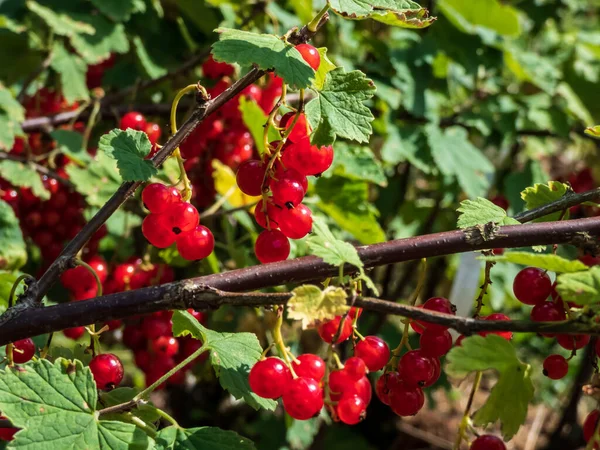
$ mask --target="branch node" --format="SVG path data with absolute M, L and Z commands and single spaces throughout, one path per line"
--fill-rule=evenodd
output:
M 465 234 L 467 243 L 474 246 L 480 245 L 486 242 L 491 240 L 495 237 L 499 227 L 492 222 L 467 228 L 463 230 Z

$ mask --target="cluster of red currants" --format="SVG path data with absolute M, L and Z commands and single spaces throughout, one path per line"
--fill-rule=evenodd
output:
M 144 115 L 135 111 L 131 111 L 122 116 L 119 126 L 121 130 L 133 129 L 133 130 L 145 132 L 149 140 L 153 147 L 153 149 L 149 156 L 151 156 L 157 149 L 156 145 L 161 136 L 162 132 L 160 125 L 154 122 L 148 122 Z
M 584 421 L 583 426 L 583 433 L 584 439 L 588 444 L 595 434 L 598 424 L 600 417 L 600 410 L 596 409 L 589 413 Z M 600 440 L 596 439 L 593 446 L 594 450 L 600 449 Z
M 545 271 L 531 266 L 520 271 L 515 278 L 513 284 L 513 291 L 515 296 L 521 303 L 533 306 L 530 315 L 531 320 L 537 322 L 549 322 L 567 320 L 566 308 L 580 308 L 574 303 L 570 302 L 566 304 L 555 290 L 555 286 Z M 548 377 L 555 380 L 563 378 L 568 373 L 568 359 L 558 354 L 552 354 L 545 359 L 543 365 L 543 373 Z M 555 338 L 560 347 L 573 352 L 582 348 L 590 342 L 590 335 L 556 335 L 548 333 L 542 333 L 546 337 Z
M 185 259 L 193 261 L 205 258 L 211 254 L 214 249 L 214 237 L 208 228 L 199 224 L 200 216 L 196 208 L 188 202 L 183 201 L 180 192 L 174 187 L 169 187 L 159 183 L 152 183 L 145 187 L 142 193 L 142 201 L 150 213 L 144 220 L 142 224 L 142 231 L 147 240 L 157 248 L 166 248 L 176 243 L 179 254 Z

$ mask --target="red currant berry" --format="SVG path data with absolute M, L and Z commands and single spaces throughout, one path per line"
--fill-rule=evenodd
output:
M 351 307 L 349 312 L 348 315 L 350 318 L 355 319 L 356 319 L 362 315 L 363 309 L 361 308 L 355 307 Z
M 319 335 L 324 342 L 328 343 L 332 343 L 333 339 L 337 335 L 341 320 L 342 320 L 343 316 L 336 316 L 335 318 L 329 321 L 323 323 L 318 327 L 318 331 Z M 352 333 L 352 319 L 346 318 L 342 326 L 342 329 L 338 338 L 335 343 L 338 344 L 344 341 L 349 338 Z
M 412 350 L 403 355 L 398 365 L 398 371 L 403 381 L 409 386 L 423 386 L 433 378 L 435 374 L 435 364 L 433 359 L 424 355 L 421 350 Z
M 291 142 L 295 143 L 306 137 L 310 134 L 310 129 L 306 117 L 304 113 L 300 113 L 298 119 L 295 124 L 294 127 L 288 135 L 287 140 Z M 291 126 L 294 120 L 296 113 L 292 112 L 289 112 L 282 117 L 280 121 L 280 127 L 285 128 L 288 130 Z
M 291 239 L 300 239 L 307 235 L 312 229 L 313 220 L 311 210 L 303 204 L 299 204 L 293 208 L 285 208 L 281 210 L 278 216 L 278 224 L 281 231 L 285 236 Z
M 300 53 L 302 57 L 311 68 L 316 71 L 319 67 L 321 59 L 318 50 L 314 46 L 304 43 L 306 44 L 300 44 L 295 46 L 296 50 Z
M 145 131 L 147 124 L 145 117 L 141 113 L 132 111 L 132 112 L 127 113 L 121 118 L 120 125 L 120 130 L 126 130 L 129 128 L 139 131 Z
M 424 405 L 425 397 L 421 388 L 409 386 L 402 382 L 400 382 L 391 388 L 388 396 L 389 400 L 389 404 L 393 412 L 400 416 L 411 416 L 417 414 Z
M 159 183 L 153 183 L 146 186 L 142 192 L 142 200 L 145 206 L 151 213 L 160 214 L 165 212 L 171 203 L 177 203 L 181 202 L 181 193 L 175 188 L 166 186 Z
M 177 235 L 194 230 L 198 225 L 200 217 L 196 208 L 188 202 L 182 202 L 170 204 L 163 214 L 159 216 L 164 227 L 167 228 Z
M 270 187 L 273 195 L 273 199 L 275 202 L 289 207 L 296 206 L 301 203 L 304 197 L 305 193 L 304 189 L 301 183 L 296 180 L 288 178 L 282 178 L 277 180 L 271 180 Z
M 535 322 L 546 322 L 561 321 L 566 319 L 566 314 L 563 307 L 555 303 L 549 302 L 543 302 L 535 305 L 532 309 L 530 315 L 531 320 Z M 549 337 L 553 337 L 555 334 L 546 333 L 542 333 L 543 336 Z
M 507 210 L 509 207 L 509 203 L 505 196 L 501 195 L 497 195 L 489 200 L 497 206 L 501 207 L 502 209 Z
M 366 336 L 364 340 L 362 340 L 356 345 L 354 354 L 363 360 L 370 371 L 373 372 L 380 370 L 386 365 L 390 357 L 390 350 L 386 342 L 377 336 Z
M 234 67 L 228 64 L 223 62 L 216 62 L 211 54 L 208 58 L 202 65 L 202 71 L 205 77 L 212 79 L 216 79 L 221 78 L 227 76 L 231 76 L 234 72 Z
M 478 437 L 471 443 L 470 450 L 506 450 L 506 447 L 503 441 L 499 438 L 495 436 L 491 435 L 483 435 Z
M 422 306 L 425 310 L 432 311 L 448 314 L 455 315 L 456 308 L 448 299 L 441 297 L 434 297 L 427 300 Z M 434 330 L 442 331 L 447 329 L 448 327 L 442 325 L 427 323 L 428 322 L 419 321 L 419 323 L 422 327 Z
M 202 225 L 198 225 L 195 229 L 181 234 L 176 238 L 178 252 L 184 259 L 192 261 L 204 259 L 212 253 L 214 249 L 214 239 L 213 235 L 209 229 Z
M 165 223 L 166 221 L 163 215 L 154 214 L 150 214 L 142 221 L 142 232 L 144 236 L 150 244 L 158 248 L 166 248 L 175 243 L 177 236 L 171 229 L 167 228 Z
M 482 317 L 483 320 L 494 321 L 510 321 L 510 318 L 504 314 L 500 313 L 493 313 L 488 316 Z M 495 334 L 507 340 L 511 340 L 513 335 L 510 331 L 497 331 L 493 332 L 480 332 L 479 334 L 484 337 L 490 334 Z
M 162 336 L 152 341 L 152 348 L 155 354 L 160 357 L 173 357 L 178 353 L 179 349 L 179 343 L 175 337 L 166 336 Z
M 26 338 L 14 342 L 13 354 L 13 358 L 14 362 L 18 364 L 22 364 L 27 362 L 31 360 L 35 353 L 36 348 L 34 343 L 31 338 Z
M 447 330 L 440 331 L 425 329 L 420 338 L 420 346 L 424 355 L 436 358 L 438 358 L 449 352 L 452 347 L 452 337 Z
M 266 167 L 260 160 L 248 160 L 240 165 L 236 175 L 236 182 L 241 191 L 246 194 L 252 196 L 258 196 L 262 194 L 262 187 L 265 175 Z
M 264 204 L 265 203 L 261 202 L 255 207 L 255 218 L 257 223 L 262 227 L 268 229 L 279 229 L 279 219 L 280 215 L 283 210 L 281 207 L 269 201 L 266 204 L 266 213 L 265 215 Z M 269 220 L 267 225 L 267 215 Z
M 333 148 L 329 146 L 318 147 L 310 144 L 310 138 L 306 137 L 286 147 L 282 156 L 282 162 L 285 167 L 293 169 L 306 176 L 318 176 L 327 170 L 331 165 L 333 161 Z
M 350 379 L 354 381 L 360 380 L 367 372 L 367 367 L 363 359 L 356 357 L 351 357 L 346 360 L 344 364 L 344 370 L 347 374 Z
M 123 378 L 124 372 L 122 364 L 118 357 L 113 354 L 107 353 L 103 353 L 95 356 L 90 362 L 89 367 L 99 389 L 111 389 L 119 385 Z
M 76 327 L 70 328 L 63 330 L 63 334 L 68 338 L 73 340 L 77 340 L 82 337 L 85 332 L 85 328 L 82 326 L 78 327 Z
M 91 257 L 87 261 L 88 265 L 96 272 L 101 283 L 105 282 L 108 276 L 108 267 L 106 261 L 100 255 L 96 255 Z
M 5 441 L 11 441 L 14 439 L 14 435 L 20 430 L 17 428 L 11 427 L 8 427 L 4 428 L 0 428 L 0 440 Z M 0 418 L 5 420 L 8 419 L 4 416 L 0 416 Z
M 343 395 L 336 407 L 337 414 L 340 421 L 348 425 L 354 425 L 363 420 L 366 415 L 366 408 L 367 406 L 364 400 L 357 395 Z
M 124 345 L 133 350 L 137 350 L 145 347 L 146 339 L 141 327 L 139 326 L 128 325 L 124 328 L 123 332 L 122 341 Z
M 434 373 L 432 377 L 427 381 L 426 381 L 422 387 L 422 388 L 426 388 L 431 386 L 435 384 L 439 378 L 441 374 L 441 364 L 438 358 L 431 358 L 432 361 L 434 366 Z
M 523 303 L 529 305 L 535 305 L 545 301 L 551 293 L 552 287 L 552 282 L 546 272 L 538 268 L 529 267 L 520 271 L 515 278 L 513 284 L 513 291 L 517 299 Z
M 323 392 L 317 381 L 313 379 L 304 377 L 299 377 L 289 382 L 286 390 L 283 395 L 283 406 L 287 413 L 293 418 L 299 420 L 306 420 L 314 416 L 319 413 L 323 406 Z
M 160 137 L 162 132 L 160 126 L 156 123 L 152 122 L 148 122 L 146 126 L 145 131 L 148 136 L 149 140 L 152 145 L 155 145 Z
M 264 230 L 258 237 L 255 244 L 255 252 L 258 259 L 261 263 L 268 263 L 286 260 L 289 255 L 290 251 L 290 244 L 288 239 L 280 230 Z
M 389 393 L 397 384 L 401 383 L 401 379 L 398 372 L 386 372 L 380 377 L 378 379 L 375 385 L 375 391 L 377 396 L 383 404 L 389 405 Z
M 162 318 L 154 317 L 150 316 L 145 318 L 142 323 L 142 331 L 147 340 L 154 340 L 162 336 L 172 336 L 172 324 L 170 319 L 166 318 Z
M 600 411 L 596 409 L 589 413 L 584 422 L 583 426 L 583 430 L 584 440 L 588 443 L 592 438 L 598 425 L 598 421 L 600 417 Z M 597 440 L 594 445 L 595 448 L 598 448 L 598 444 L 600 444 Z
M 557 335 L 556 337 L 558 344 L 562 347 L 567 350 L 578 350 L 584 347 L 589 343 L 590 339 L 590 335 Z
M 544 360 L 543 365 L 543 374 L 551 379 L 555 380 L 562 379 L 568 372 L 568 362 L 562 355 L 554 354 L 549 356 Z
M 291 374 L 288 368 L 283 361 L 278 358 L 270 357 L 256 363 L 252 368 L 249 375 L 249 383 L 252 391 L 260 397 L 274 399 L 281 397 L 288 387 L 292 380 Z
M 302 354 L 296 358 L 296 360 L 292 364 L 294 370 L 297 375 L 301 377 L 312 378 L 318 381 L 321 381 L 325 374 L 325 368 L 326 370 L 325 362 L 319 356 L 312 354 Z

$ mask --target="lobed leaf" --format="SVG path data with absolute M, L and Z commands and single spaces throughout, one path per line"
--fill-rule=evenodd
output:
M 460 213 L 457 223 L 458 228 L 466 228 L 478 225 L 482 225 L 491 222 L 501 225 L 516 225 L 521 224 L 516 220 L 507 216 L 506 211 L 485 198 L 479 197 L 475 200 L 465 200 L 461 202 L 460 207 L 456 210 Z
M 89 93 L 86 82 L 86 73 L 87 67 L 84 61 L 78 56 L 68 51 L 60 40 L 55 40 L 52 51 L 53 55 L 51 62 L 51 67 L 60 74 L 62 90 L 65 100 L 69 103 L 73 103 L 78 100 L 89 100 Z
M 143 159 L 151 152 L 151 145 L 147 135 L 145 132 L 129 129 L 125 130 L 114 129 L 100 138 L 98 148 L 110 157 L 116 160 L 119 172 L 124 181 L 147 181 L 158 172 L 156 167 L 149 160 Z
M 521 198 L 525 201 L 527 210 L 534 209 L 556 201 L 563 197 L 570 189 L 566 184 L 556 181 L 550 181 L 546 184 L 536 184 L 533 186 L 527 188 L 521 192 Z M 559 220 L 559 219 L 563 213 L 559 211 L 534 220 L 534 222 L 553 221 Z M 568 220 L 568 210 L 563 218 Z
M 564 301 L 573 302 L 579 305 L 583 305 L 597 304 L 600 300 L 600 266 L 592 266 L 589 270 L 573 273 L 568 273 L 562 274 L 557 277 L 557 283 L 556 290 Z
M 334 318 L 345 313 L 349 308 L 346 301 L 347 295 L 343 289 L 338 287 L 328 287 L 323 291 L 316 286 L 312 285 L 303 285 L 292 290 L 292 295 L 287 304 L 287 314 L 289 319 L 302 321 L 302 328 L 305 329 L 318 322 L 323 322 Z
M 579 272 L 587 270 L 588 266 L 578 260 L 569 260 L 557 255 L 551 254 L 543 254 L 520 251 L 514 251 L 510 252 L 506 252 L 502 255 L 494 256 L 485 256 L 478 258 L 486 261 L 507 262 L 528 266 L 536 267 L 545 270 L 561 273 L 566 273 Z
M 429 17 L 427 9 L 423 8 L 417 3 L 411 0 L 332 0 L 329 2 L 333 11 L 337 14 L 347 19 L 360 20 L 370 18 L 388 25 L 406 28 L 425 28 L 432 24 L 436 19 L 435 17 Z
M 40 176 L 35 169 L 21 162 L 9 160 L 0 161 L 0 177 L 4 179 L 15 186 L 20 187 L 30 188 L 33 194 L 44 201 L 50 198 L 50 193 L 44 186 Z

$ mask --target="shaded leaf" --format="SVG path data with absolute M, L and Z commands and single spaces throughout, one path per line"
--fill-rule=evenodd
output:
M 593 304 L 600 302 L 600 266 L 594 266 L 588 270 L 580 272 L 560 274 L 557 278 L 557 283 L 556 290 L 564 301 L 573 302 L 581 306 Z
M 496 256 L 484 256 L 479 258 L 486 261 L 509 262 L 526 266 L 530 266 L 559 273 L 567 273 L 584 271 L 589 268 L 585 264 L 578 260 L 569 260 L 557 255 L 551 254 L 539 254 L 528 252 L 516 251 L 512 251 Z
M 12 208 L 4 201 L 0 199 L 0 269 L 5 270 L 19 269 L 27 262 L 27 253 L 25 244 L 18 220 Z
M 60 41 L 56 40 L 52 49 L 53 57 L 51 61 L 51 67 L 60 74 L 61 84 L 64 97 L 69 104 L 79 100 L 89 101 L 89 93 L 86 82 L 86 73 L 87 67 L 84 61 L 77 55 L 69 52 Z
M 322 291 L 317 286 L 311 285 L 303 285 L 292 290 L 292 296 L 288 301 L 286 308 L 288 318 L 294 320 L 302 320 L 302 329 L 306 329 L 317 322 L 323 322 L 334 318 L 345 313 L 349 308 L 346 302 L 347 294 L 342 288 L 336 287 L 329 287 Z
M 45 188 L 39 175 L 35 169 L 21 162 L 9 160 L 2 160 L 0 163 L 0 176 L 14 186 L 21 187 L 30 188 L 33 194 L 44 201 L 50 198 L 50 192 Z
M 224 430 L 214 427 L 203 427 L 186 429 L 172 426 L 161 429 L 156 438 L 157 450 L 244 450 L 254 450 L 255 447 L 252 441 L 243 437 L 232 431 Z

